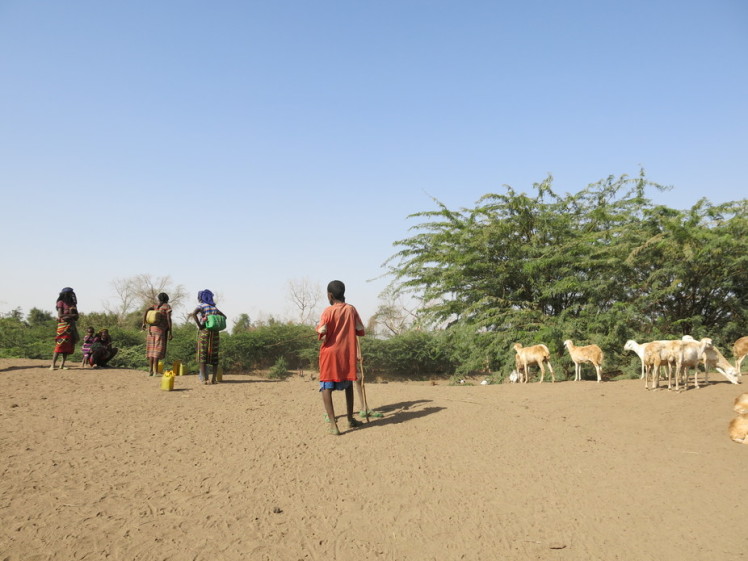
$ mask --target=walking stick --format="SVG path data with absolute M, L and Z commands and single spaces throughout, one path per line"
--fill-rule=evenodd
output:
M 365 415 L 366 421 L 368 424 L 370 421 L 370 413 L 366 397 L 365 384 L 365 373 L 363 365 L 363 356 L 361 352 L 361 348 L 359 339 L 360 338 L 356 337 L 357 350 L 359 358 L 361 373 L 361 396 L 363 404 L 363 411 Z

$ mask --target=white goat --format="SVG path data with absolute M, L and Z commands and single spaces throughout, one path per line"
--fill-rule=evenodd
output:
M 689 369 L 694 368 L 694 384 L 695 388 L 699 389 L 698 370 L 698 364 L 700 363 L 702 354 L 708 349 L 713 347 L 711 338 L 703 338 L 699 341 L 687 340 L 680 341 L 681 345 L 678 357 L 676 371 L 676 390 L 678 390 L 678 379 L 681 372 L 684 377 L 684 385 L 686 390 L 688 389 L 689 377 Z
M 708 375 L 710 371 L 716 371 L 722 374 L 729 381 L 734 384 L 738 384 L 738 376 L 736 368 L 732 366 L 722 354 L 716 346 L 711 346 L 710 348 L 706 348 L 700 357 L 704 365 L 705 371 L 705 382 L 708 383 Z
M 633 340 L 628 340 L 624 346 L 624 350 L 633 351 L 637 354 L 642 362 L 641 367 L 641 379 L 645 379 L 645 389 L 648 385 L 646 379 L 655 362 L 654 355 L 656 349 L 658 355 L 657 364 L 654 368 L 653 376 L 654 388 L 658 387 L 660 366 L 664 364 L 668 366 L 668 388 L 671 387 L 672 372 L 675 366 L 677 358 L 677 353 L 680 346 L 680 341 L 670 341 L 666 340 L 654 341 L 640 344 Z
M 705 372 L 705 383 L 708 383 L 709 372 L 715 370 L 724 376 L 729 381 L 734 384 L 738 384 L 738 378 L 736 369 L 729 363 L 716 346 L 708 343 L 705 347 L 699 358 L 703 364 Z M 687 342 L 695 342 L 696 340 L 688 335 L 682 336 L 682 341 Z M 702 342 L 708 340 L 711 344 L 711 339 L 701 339 Z
M 736 368 L 738 376 L 742 379 L 741 367 L 743 359 L 748 355 L 748 336 L 744 336 L 735 341 L 733 348 L 733 354 L 735 358 L 736 362 Z
M 575 367 L 575 381 L 581 380 L 581 365 L 588 362 L 592 364 L 596 371 L 598 384 L 601 381 L 601 365 L 603 361 L 604 355 L 600 347 L 595 345 L 582 346 L 578 347 L 574 345 L 572 340 L 565 340 L 564 344 L 568 350 Z
M 529 376 L 529 364 L 538 364 L 541 373 L 539 383 L 542 383 L 544 379 L 544 364 L 547 364 L 551 374 L 553 383 L 555 380 L 555 376 L 550 361 L 550 353 L 546 345 L 540 344 L 524 348 L 521 343 L 516 343 L 512 346 L 516 352 L 516 364 L 522 364 L 522 369 L 520 372 L 522 382 L 527 383 Z

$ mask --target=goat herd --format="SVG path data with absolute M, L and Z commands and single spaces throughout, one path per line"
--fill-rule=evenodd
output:
M 715 370 L 723 375 L 733 384 L 738 384 L 741 377 L 741 363 L 748 353 L 748 336 L 739 338 L 733 345 L 734 367 L 727 360 L 708 337 L 697 341 L 690 336 L 685 336 L 680 340 L 659 340 L 640 344 L 633 340 L 626 341 L 623 350 L 636 352 L 641 361 L 641 378 L 645 380 L 645 389 L 658 389 L 661 368 L 666 368 L 668 379 L 668 389 L 672 389 L 673 377 L 676 391 L 688 388 L 690 369 L 694 371 L 693 377 L 694 387 L 699 388 L 698 364 L 702 363 L 704 367 L 704 380 L 707 384 L 709 372 Z M 540 372 L 539 382 L 543 383 L 546 364 L 555 383 L 555 376 L 550 361 L 550 353 L 547 345 L 541 344 L 525 347 L 520 343 L 515 343 L 513 347 L 515 351 L 515 369 L 509 377 L 512 382 L 528 382 L 529 366 L 537 365 Z M 603 360 L 603 352 L 598 345 L 575 346 L 570 339 L 563 342 L 575 366 L 575 381 L 581 380 L 581 365 L 588 362 L 596 369 L 597 381 L 601 383 L 601 367 Z M 730 438 L 736 442 L 748 444 L 748 393 L 743 393 L 735 399 L 733 410 L 739 415 L 729 423 L 728 431 Z
M 715 370 L 723 375 L 732 383 L 737 384 L 741 375 L 740 370 L 742 361 L 748 353 L 748 336 L 739 338 L 732 347 L 735 360 L 734 368 L 727 360 L 709 338 L 695 340 L 690 336 L 685 336 L 680 340 L 668 340 L 654 341 L 640 344 L 632 340 L 626 342 L 623 350 L 636 352 L 641 361 L 641 378 L 645 380 L 645 389 L 655 389 L 659 387 L 659 376 L 661 367 L 667 369 L 668 389 L 671 389 L 674 382 L 676 390 L 687 389 L 689 384 L 689 373 L 692 368 L 694 387 L 699 388 L 698 364 L 703 362 L 706 384 L 709 372 Z M 515 343 L 513 347 L 515 351 L 515 370 L 510 377 L 511 382 L 528 382 L 529 367 L 538 366 L 540 373 L 540 383 L 544 380 L 546 365 L 555 383 L 555 377 L 550 360 L 550 353 L 547 345 L 541 344 L 525 347 L 520 343 Z M 575 366 L 575 381 L 581 380 L 581 364 L 590 363 L 595 369 L 598 383 L 602 380 L 601 369 L 604 353 L 598 345 L 575 346 L 571 339 L 563 342 Z

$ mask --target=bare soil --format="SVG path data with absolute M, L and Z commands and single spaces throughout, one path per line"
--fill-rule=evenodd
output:
M 120 369 L 48 371 L 49 361 L 0 359 L 0 448 L 3 460 L 0 481 L 0 561 L 73 560 L 415 560 L 645 560 L 668 561 L 745 559 L 748 549 L 745 527 L 748 447 L 734 443 L 727 436 L 733 401 L 743 390 L 712 374 L 713 384 L 684 392 L 646 391 L 641 380 L 450 386 L 445 383 L 368 383 L 368 404 L 384 415 L 350 431 L 341 417 L 341 437 L 328 434 L 316 381 L 296 376 L 280 382 L 244 375 L 227 375 L 221 385 L 199 386 L 195 375 L 177 377 L 174 392 L 160 390 L 160 378 L 149 378 L 144 372 Z M 336 413 L 344 413 L 344 396 L 335 394 Z

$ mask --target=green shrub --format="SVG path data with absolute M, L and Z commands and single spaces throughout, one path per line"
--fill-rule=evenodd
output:
M 287 363 L 284 357 L 279 357 L 269 371 L 268 377 L 271 379 L 284 379 L 291 375 L 289 374 Z

